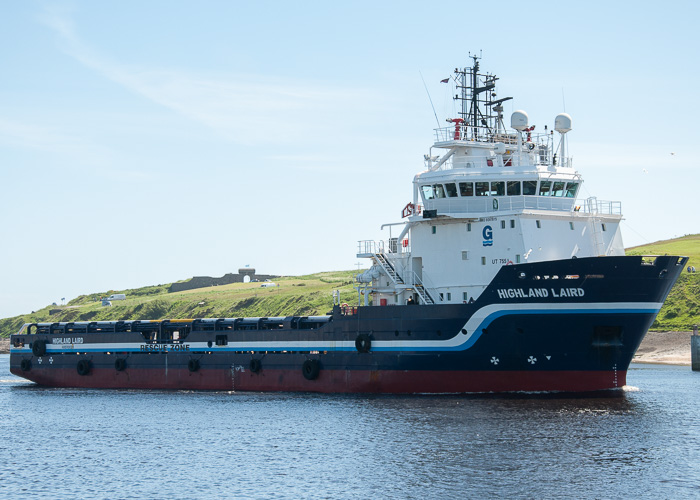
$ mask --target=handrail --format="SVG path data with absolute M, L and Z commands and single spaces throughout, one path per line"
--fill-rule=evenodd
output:
M 381 240 L 377 241 L 371 240 L 362 240 L 358 241 L 358 255 L 366 255 L 364 256 L 383 254 L 402 255 L 400 254 L 410 253 L 410 244 L 404 245 L 403 240 L 393 239 L 388 240 Z
M 488 213 L 527 209 L 575 212 L 583 214 L 616 215 L 622 215 L 621 202 L 617 201 L 611 201 L 584 199 L 577 199 L 569 197 L 542 196 L 536 195 L 520 195 L 516 196 L 489 196 L 438 198 L 424 201 L 423 211 L 437 210 L 438 214 L 461 213 Z
M 434 287 L 426 287 L 423 281 L 414 271 L 413 274 L 413 281 L 414 287 L 416 284 L 420 285 L 428 297 L 435 303 L 435 298 L 433 297 L 437 297 L 440 295 L 436 291 Z
M 432 296 L 435 297 L 439 296 L 439 294 L 437 290 L 437 288 L 429 277 L 424 272 L 422 278 L 420 278 L 422 286 L 426 289 L 426 291 L 432 292 Z

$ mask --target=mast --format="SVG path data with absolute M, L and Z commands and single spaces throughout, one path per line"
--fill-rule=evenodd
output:
M 513 98 L 509 97 L 496 100 L 492 99 L 497 96 L 494 91 L 495 83 L 498 79 L 494 74 L 480 74 L 479 56 L 470 55 L 473 61 L 471 68 L 455 69 L 455 78 L 459 91 L 453 99 L 461 101 L 461 110 L 458 115 L 464 120 L 465 128 L 465 138 L 475 141 L 482 140 L 489 140 L 489 136 L 499 132 L 503 109 L 501 103 Z M 484 129 L 484 133 L 480 135 L 480 129 Z
M 472 138 L 474 139 L 478 138 L 478 130 L 477 117 L 479 108 L 478 107 L 478 99 L 477 76 L 479 68 L 479 64 L 476 55 L 472 56 L 473 60 L 473 66 L 471 71 L 472 81 L 472 102 L 471 106 L 472 118 Z

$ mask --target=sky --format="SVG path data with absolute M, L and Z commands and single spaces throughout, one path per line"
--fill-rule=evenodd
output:
M 25 313 L 84 294 L 173 282 L 195 276 L 220 276 L 248 265 L 265 274 L 293 275 L 358 268 L 357 241 L 389 238 L 380 225 L 400 221 L 402 207 L 412 199 L 412 177 L 422 170 L 437 126 L 428 93 L 440 122 L 455 115 L 451 86 L 439 83 L 457 67 L 469 66 L 469 54 L 482 54 L 481 69 L 499 75 L 498 96 L 514 96 L 504 111 L 525 110 L 540 131 L 564 110 L 572 116 L 573 129 L 568 135 L 568 151 L 585 182 L 581 195 L 623 202 L 623 241 L 627 247 L 700 232 L 697 188 L 700 184 L 700 160 L 694 150 L 700 105 L 697 96 L 700 4 L 692 2 L 478 2 L 472 1 L 408 2 L 131 1 L 0 1 L 0 319 Z

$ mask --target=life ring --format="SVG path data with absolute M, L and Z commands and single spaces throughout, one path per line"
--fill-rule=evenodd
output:
M 200 364 L 199 360 L 195 359 L 190 359 L 188 362 L 188 370 L 193 373 L 199 370 L 200 368 Z
M 46 340 L 35 340 L 32 344 L 32 352 L 35 356 L 40 357 L 46 354 Z
M 344 302 L 341 306 L 341 310 L 343 314 L 347 314 L 348 313 L 350 308 L 349 304 L 345 303 Z
M 318 376 L 320 372 L 320 364 L 318 360 L 312 359 L 307 359 L 302 366 L 302 372 L 304 377 L 308 380 L 315 380 Z
M 30 360 L 26 359 L 23 359 L 20 364 L 20 367 L 22 371 L 26 372 L 31 370 L 31 364 Z
M 512 265 L 514 264 L 512 260 L 507 260 L 509 261 L 505 264 L 508 265 Z
M 91 364 L 89 360 L 85 359 L 81 360 L 77 363 L 77 371 L 79 375 L 84 376 L 88 375 L 90 373 L 91 369 Z
M 356 339 L 355 344 L 357 351 L 361 353 L 366 353 L 370 351 L 371 347 L 371 339 L 369 335 L 365 334 L 360 334 Z
M 123 358 L 117 358 L 115 361 L 115 369 L 120 372 L 125 370 L 127 366 L 126 360 Z
M 252 359 L 251 359 L 249 364 L 249 368 L 252 373 L 258 373 L 260 372 L 262 367 L 262 363 L 260 359 L 254 359 L 256 358 Z

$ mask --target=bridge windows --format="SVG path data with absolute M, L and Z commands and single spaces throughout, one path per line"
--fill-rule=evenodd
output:
M 578 188 L 578 183 L 576 182 L 568 182 L 566 186 L 566 197 L 573 198 L 575 199 Z
M 507 181 L 507 194 L 510 196 L 517 196 L 521 194 L 521 185 L 520 181 Z
M 473 196 L 474 194 L 474 189 L 473 182 L 460 182 L 459 185 L 460 192 L 460 196 Z
M 532 181 L 523 181 L 523 195 L 528 196 L 532 196 L 536 195 L 537 189 L 537 181 L 530 180 Z
M 566 182 L 554 182 L 553 185 L 553 189 L 552 196 L 560 197 L 564 195 L 565 189 L 564 191 L 565 183 Z
M 490 196 L 504 196 L 505 194 L 505 182 L 501 181 L 499 182 L 491 182 L 491 187 Z
M 543 196 L 576 198 L 580 182 L 569 182 L 562 180 L 545 180 L 539 181 L 539 190 L 537 180 L 526 180 L 524 181 L 491 181 L 438 183 L 420 186 L 420 191 L 424 201 L 438 199 L 479 196 Z

